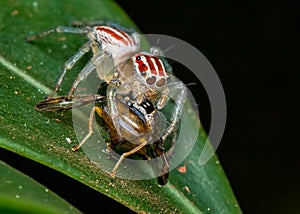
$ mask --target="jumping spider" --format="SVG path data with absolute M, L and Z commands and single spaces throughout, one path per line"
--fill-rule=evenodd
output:
M 93 26 L 71 27 L 58 27 L 44 32 L 36 36 L 29 37 L 27 40 L 32 41 L 54 32 L 63 33 L 86 34 L 89 39 L 65 64 L 62 73 L 57 82 L 53 91 L 43 100 L 36 104 L 35 108 L 39 111 L 60 111 L 91 103 L 96 103 L 90 112 L 89 121 L 89 132 L 79 144 L 71 149 L 74 151 L 78 150 L 87 140 L 93 133 L 92 123 L 95 113 L 103 119 L 110 131 L 110 140 L 109 147 L 114 150 L 116 146 L 125 145 L 127 152 L 123 153 L 110 174 L 114 177 L 117 170 L 123 160 L 127 157 L 136 153 L 141 155 L 148 159 L 162 156 L 164 160 L 163 166 L 157 166 L 161 171 L 158 181 L 160 185 L 165 185 L 168 180 L 168 176 L 169 166 L 168 159 L 165 155 L 165 148 L 164 143 L 168 137 L 173 133 L 180 119 L 186 98 L 186 90 L 184 84 L 180 81 L 170 78 L 166 68 L 170 67 L 164 59 L 154 55 L 153 53 L 160 53 L 159 49 L 152 49 L 151 53 L 143 52 L 138 51 L 140 42 L 138 33 L 110 26 L 98 25 Z M 60 87 L 67 70 L 71 69 L 82 57 L 86 53 L 90 51 L 94 54 L 78 75 L 71 88 L 67 96 L 53 97 Z M 100 80 L 107 85 L 106 91 L 105 95 L 95 94 L 86 94 L 74 95 L 74 92 L 80 82 L 96 70 Z M 167 122 L 165 115 L 161 112 L 170 98 L 170 93 L 175 106 L 170 119 Z M 96 105 L 101 102 L 106 104 L 103 106 Z

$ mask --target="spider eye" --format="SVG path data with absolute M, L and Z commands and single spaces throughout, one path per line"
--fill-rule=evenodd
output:
M 137 61 L 141 60 L 141 58 L 142 57 L 138 56 L 136 58 Z

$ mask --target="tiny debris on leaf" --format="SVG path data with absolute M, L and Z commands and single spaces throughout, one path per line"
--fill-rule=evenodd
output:
M 72 142 L 70 138 L 66 137 L 68 138 L 65 138 L 68 143 L 70 144 Z
M 186 172 L 186 166 L 185 165 L 183 166 L 177 168 L 177 169 L 179 173 L 181 173 L 185 174 Z

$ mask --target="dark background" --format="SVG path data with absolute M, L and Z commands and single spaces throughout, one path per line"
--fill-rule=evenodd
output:
M 149 1 L 132 1 L 117 0 L 143 33 L 163 34 L 179 38 L 194 46 L 204 54 L 214 67 L 223 85 L 227 101 L 228 113 L 226 128 L 221 144 L 218 148 L 217 153 L 242 209 L 246 213 L 276 213 L 295 214 L 300 212 L 300 177 L 299 173 L 300 165 L 298 155 L 300 147 L 297 135 L 300 111 L 299 100 L 299 79 L 296 75 L 300 68 L 299 63 L 299 8 L 297 4 L 285 3 L 285 1 L 275 1 L 271 3 L 204 3 L 200 1 L 172 1 L 168 0 L 162 1 L 155 0 Z M 28 160 L 0 149 L 1 156 L 4 161 L 25 172 L 54 191 L 86 213 L 94 213 L 113 208 L 128 213 L 128 209 L 73 180 L 55 171 Z M 202 123 L 208 131 L 210 124 L 210 108 L 205 91 L 196 91 Z M 179 77 L 186 83 L 198 83 L 193 76 L 184 75 Z M 54 175 L 59 182 L 55 184 L 48 179 Z M 192 91 L 199 87 L 189 86 Z M 72 187 L 66 191 L 66 186 Z M 18 161 L 24 163 L 19 166 Z M 86 197 L 90 199 L 83 202 Z
M 226 128 L 221 144 L 218 148 L 217 153 L 244 213 L 300 213 L 300 181 L 299 140 L 296 134 L 299 128 L 300 117 L 299 92 L 299 68 L 299 42 L 300 38 L 299 31 L 300 24 L 299 7 L 296 3 L 292 4 L 285 1 L 274 1 L 270 3 L 222 3 L 195 1 L 140 1 L 140 3 L 118 0 L 120 4 L 144 33 L 164 34 L 182 39 L 194 46 L 204 54 L 214 67 L 223 85 L 227 101 L 228 113 Z M 209 128 L 210 120 L 210 107 L 204 92 L 197 93 L 197 100 L 200 105 L 200 116 L 205 128 Z M 184 78 L 185 83 L 191 83 L 195 81 L 192 76 L 188 78 L 185 74 L 179 78 Z

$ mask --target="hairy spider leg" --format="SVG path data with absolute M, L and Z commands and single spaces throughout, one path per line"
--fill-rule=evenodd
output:
M 36 35 L 30 36 L 29 36 L 25 39 L 29 42 L 31 42 L 39 39 L 53 33 L 62 33 L 79 34 L 86 34 L 92 30 L 90 28 L 85 26 L 86 27 L 72 27 L 62 26 L 58 26 L 54 28 L 52 28 L 50 29 L 42 32 Z
M 169 84 L 168 83 L 169 91 L 171 93 L 175 95 L 171 95 L 171 97 L 174 101 L 175 103 L 175 107 L 171 117 L 169 125 L 166 130 L 164 134 L 161 138 L 163 142 L 166 140 L 166 139 L 174 130 L 181 117 L 186 99 L 186 89 L 184 84 L 180 81 L 176 81 Z M 169 95 L 169 100 L 170 98 L 170 94 Z
M 77 77 L 73 83 L 70 90 L 68 94 L 68 98 L 71 99 L 74 93 L 80 82 L 81 82 L 87 78 L 96 68 L 98 65 L 103 63 L 104 66 L 101 68 L 99 69 L 106 70 L 102 72 L 105 73 L 110 73 L 113 69 L 114 68 L 113 63 L 113 59 L 105 52 L 98 54 L 88 61 L 88 62 L 80 72 L 77 76 Z
M 87 41 L 89 42 L 84 43 L 78 51 L 65 62 L 63 69 L 60 75 L 55 84 L 54 88 L 46 98 L 50 98 L 54 96 L 53 95 L 57 93 L 57 92 L 60 88 L 64 78 L 68 70 L 71 70 L 74 66 L 86 53 L 90 52 L 91 48 L 91 41 Z M 58 26 L 58 27 L 50 29 L 39 34 L 34 36 L 27 37 L 27 41 L 31 42 L 32 41 L 39 39 L 53 33 L 60 33 L 81 34 L 86 34 L 91 31 L 91 28 L 87 27 L 78 28 L 74 27 L 72 27 Z
M 55 85 L 53 90 L 51 92 L 47 97 L 51 97 L 58 92 L 62 84 L 64 78 L 68 70 L 71 70 L 78 61 L 87 53 L 91 50 L 90 47 L 90 42 L 86 42 L 74 55 L 69 58 L 69 60 L 65 63 L 62 71 Z

